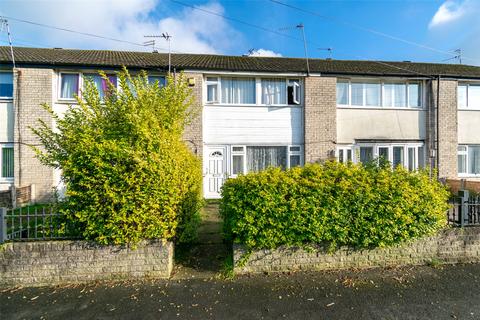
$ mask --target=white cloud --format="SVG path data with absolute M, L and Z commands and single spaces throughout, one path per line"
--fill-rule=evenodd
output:
M 0 10 L 0 14 L 50 25 L 91 33 L 138 43 L 142 43 L 149 39 L 145 39 L 144 35 L 160 34 L 167 31 L 172 37 L 172 50 L 180 52 L 207 53 L 221 53 L 244 42 L 241 34 L 231 27 L 224 18 L 206 14 L 193 9 L 168 5 L 177 11 L 167 12 L 168 8 L 161 0 L 55 0 L 48 1 L 36 0 L 2 0 L 3 4 Z M 19 39 L 17 43 L 21 44 L 20 40 L 29 39 L 37 45 L 42 44 L 46 46 L 78 48 L 142 50 L 149 50 L 134 45 L 99 39 L 20 23 L 10 20 L 14 40 Z M 224 9 L 220 4 L 212 2 L 200 7 L 207 10 L 222 13 Z M 165 51 L 167 44 L 163 39 L 156 39 L 156 45 Z
M 256 49 L 249 53 L 249 56 L 254 56 L 271 57 L 282 57 L 282 55 L 271 50 L 265 49 Z
M 429 28 L 432 28 L 457 20 L 465 15 L 467 11 L 466 9 L 468 1 L 464 1 L 460 3 L 455 2 L 450 0 L 448 0 L 441 5 L 431 20 L 429 24 Z

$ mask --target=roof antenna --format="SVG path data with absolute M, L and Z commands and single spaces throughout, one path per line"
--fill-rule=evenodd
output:
M 0 32 L 6 31 L 8 36 L 9 43 L 11 54 L 13 65 L 14 70 L 16 67 L 14 54 L 11 36 L 10 30 L 9 26 L 8 21 L 6 18 L 0 17 Z
M 152 46 L 152 51 L 153 53 L 157 53 L 158 52 L 155 48 L 155 40 L 151 40 L 143 42 L 143 45 L 146 46 Z
M 453 51 L 457 54 L 453 56 L 453 57 L 442 60 L 443 62 L 452 60 L 457 59 L 458 59 L 458 63 L 461 64 L 462 64 L 462 49 L 460 48 Z
M 171 71 L 171 38 L 173 37 L 166 32 L 159 35 L 146 35 L 143 37 L 150 38 L 161 38 L 165 39 L 168 43 L 168 72 L 170 75 Z
M 328 59 L 332 59 L 333 53 L 333 48 L 329 47 L 327 48 L 317 48 L 317 50 L 326 51 L 328 51 Z
M 303 40 L 304 44 L 305 58 L 306 59 L 307 75 L 310 75 L 309 60 L 308 56 L 307 45 L 305 35 L 305 30 L 304 32 L 305 27 L 304 27 L 303 23 L 301 23 L 297 25 L 296 28 L 301 29 L 302 33 Z
M 248 50 L 247 53 L 246 53 L 242 56 L 248 57 L 253 55 L 256 51 L 256 49 L 254 48 L 252 48 Z

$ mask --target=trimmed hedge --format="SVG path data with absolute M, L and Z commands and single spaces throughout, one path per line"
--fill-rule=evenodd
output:
M 262 172 L 252 173 L 226 181 L 223 187 L 220 212 L 224 220 L 224 231 L 226 238 L 245 245 L 250 249 L 273 248 L 283 245 L 304 245 L 320 243 L 327 243 L 333 248 L 344 245 L 359 248 L 384 247 L 411 239 L 433 234 L 446 225 L 446 215 L 449 193 L 445 187 L 435 180 L 431 180 L 426 170 L 410 172 L 400 167 L 393 170 L 389 165 L 374 166 L 349 163 L 327 162 L 323 164 L 312 164 L 283 171 L 277 168 L 271 168 Z

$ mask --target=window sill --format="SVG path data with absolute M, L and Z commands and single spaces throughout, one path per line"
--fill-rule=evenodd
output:
M 0 97 L 0 101 L 3 102 L 11 102 L 13 101 L 13 97 Z
M 413 111 L 425 111 L 426 109 L 422 107 L 376 107 L 358 106 L 338 105 L 337 104 L 337 109 L 351 109 L 370 110 L 394 110 Z
M 13 184 L 14 182 L 14 178 L 0 178 L 0 184 Z
M 75 103 L 78 101 L 74 99 L 58 99 L 56 102 L 56 103 L 61 104 L 70 104 Z
M 204 105 L 207 107 L 270 107 L 274 108 L 291 107 L 303 107 L 303 105 L 276 105 L 256 104 L 227 104 L 209 103 L 205 103 Z
M 459 110 L 457 111 L 480 111 L 480 108 L 479 107 L 475 108 L 470 108 L 462 107 L 457 109 Z

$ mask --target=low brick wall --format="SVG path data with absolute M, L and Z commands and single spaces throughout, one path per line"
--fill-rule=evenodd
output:
M 458 191 L 464 189 L 464 190 L 468 190 L 475 193 L 480 193 L 480 180 L 464 179 L 448 179 L 447 178 L 446 183 L 449 187 L 451 192 L 456 195 Z
M 169 278 L 173 267 L 173 243 L 156 240 L 142 242 L 134 249 L 116 246 L 102 246 L 84 241 L 49 241 L 6 243 L 0 246 L 0 286 L 4 287 L 17 286 L 36 286 L 102 280 L 144 278 Z
M 469 227 L 467 228 L 451 228 L 443 230 L 435 236 L 429 237 L 387 248 L 379 248 L 371 250 L 354 250 L 347 248 L 341 248 L 333 253 L 328 253 L 325 247 L 318 246 L 312 251 L 294 247 L 283 247 L 272 250 L 258 250 L 252 253 L 246 263 L 241 267 L 239 263 L 246 251 L 244 246 L 234 244 L 234 272 L 238 274 L 283 271 L 308 270 L 324 270 L 380 267 L 410 265 L 423 265 L 431 263 L 443 263 L 448 264 L 461 263 L 480 262 L 480 227 Z

